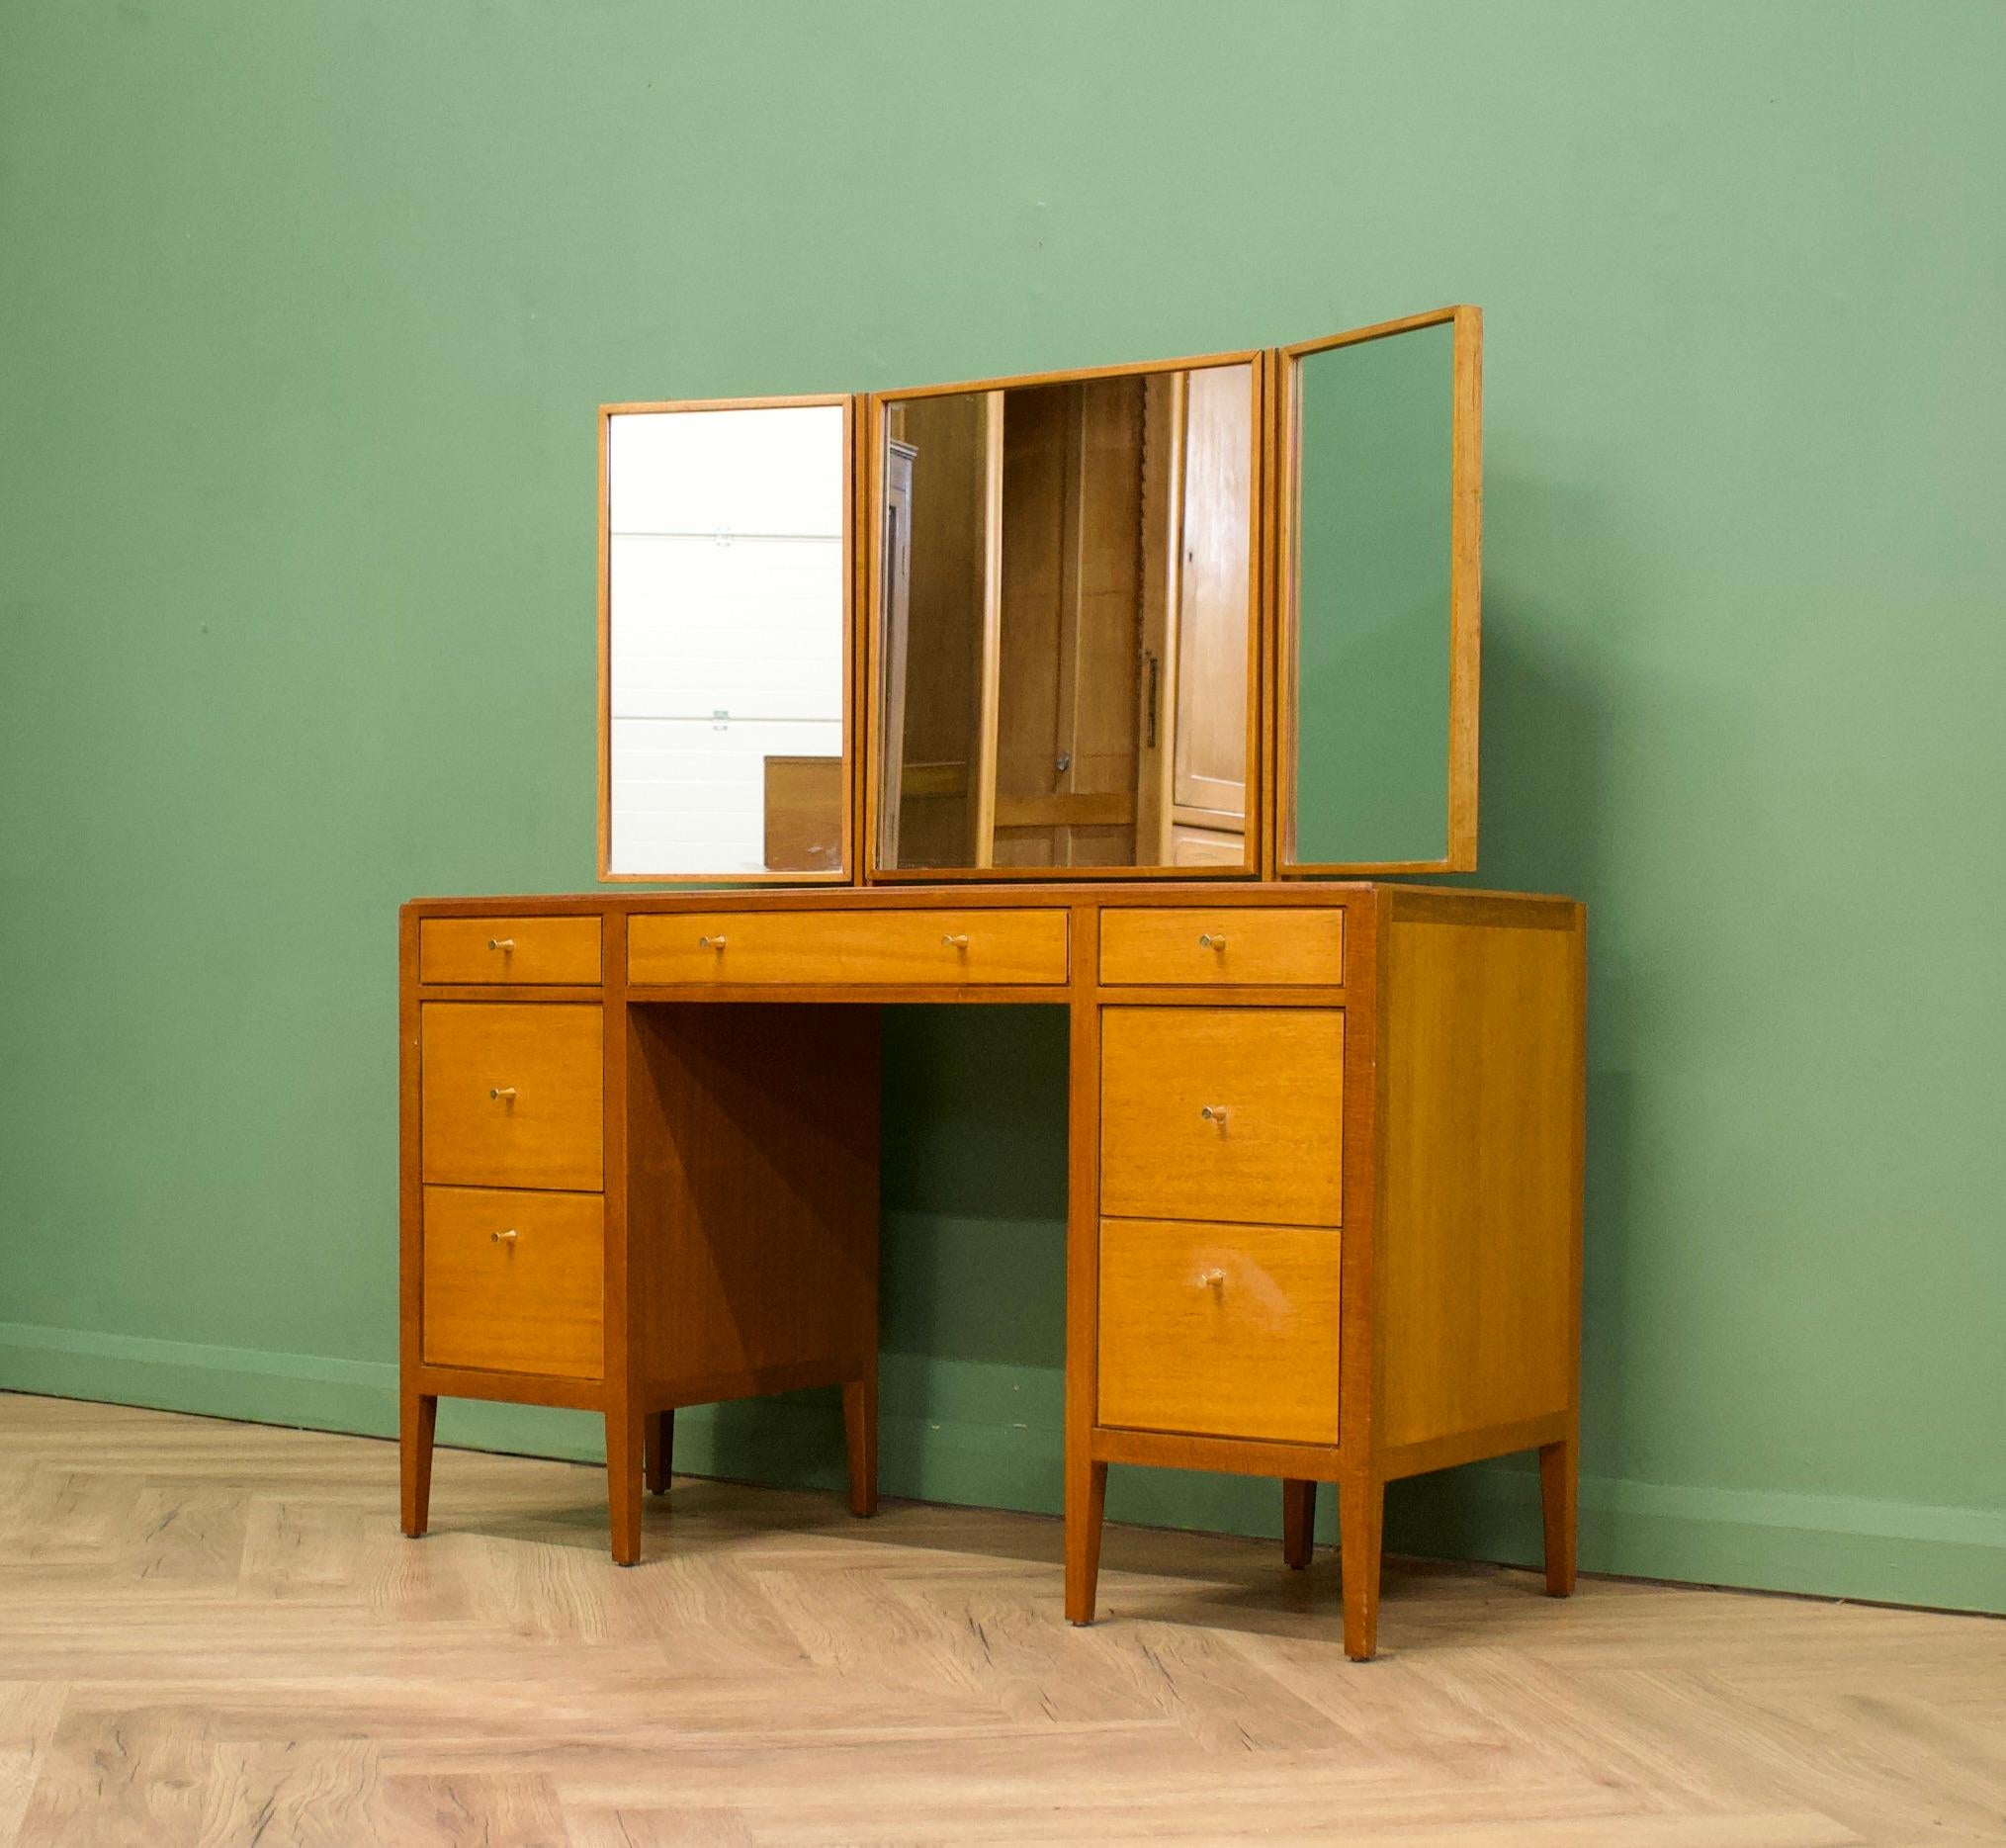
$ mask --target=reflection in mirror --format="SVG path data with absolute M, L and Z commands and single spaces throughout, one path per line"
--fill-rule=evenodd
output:
M 844 640 L 844 408 L 838 404 L 619 411 L 607 415 L 608 871 L 615 874 L 705 875 L 841 871 Z
M 1242 364 L 907 397 L 884 404 L 881 474 L 879 864 L 887 868 L 1246 865 L 1256 377 Z
M 1292 863 L 1333 864 L 1442 862 L 1449 856 L 1456 326 L 1447 320 L 1301 354 L 1295 371 L 1295 570 Z

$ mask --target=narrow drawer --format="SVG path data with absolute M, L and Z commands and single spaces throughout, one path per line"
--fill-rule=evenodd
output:
M 603 1375 L 603 1199 L 596 1193 L 534 1192 L 432 1187 L 424 1189 L 423 1230 L 422 1355 L 428 1364 L 595 1379 Z
M 1103 910 L 1100 919 L 1100 981 L 1104 984 L 1301 985 L 1342 983 L 1342 909 L 1190 909 L 1127 908 Z
M 635 916 L 629 923 L 629 982 L 636 986 L 709 984 L 902 986 L 1059 985 L 1068 978 L 1068 922 L 1064 909 L 983 910 L 687 913 Z
M 1102 1426 L 1190 1434 L 1333 1445 L 1338 1441 L 1340 1238 L 1335 1232 L 1300 1228 L 1105 1219 L 1100 1228 L 1097 1421 Z
M 598 1005 L 428 1003 L 420 1009 L 421 1173 L 427 1183 L 595 1190 L 603 1186 L 602 1010 Z
M 537 918 L 424 919 L 419 923 L 419 980 L 427 984 L 557 984 L 597 985 L 601 980 L 601 928 L 598 917 L 541 917 Z
M 1101 1013 L 1101 1210 L 1111 1215 L 1335 1227 L 1341 1221 L 1343 1012 L 1335 1009 L 1113 1006 Z

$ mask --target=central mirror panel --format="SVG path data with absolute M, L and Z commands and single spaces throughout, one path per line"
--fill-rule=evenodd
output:
M 1256 721 L 1257 484 L 1261 376 L 1250 355 L 1211 361 L 909 394 L 874 399 L 879 493 L 875 553 L 875 864 L 881 871 L 1158 867 L 1249 871 L 1257 864 L 1248 807 Z

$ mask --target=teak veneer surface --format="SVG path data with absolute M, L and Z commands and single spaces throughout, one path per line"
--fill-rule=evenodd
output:
M 755 983 L 797 986 L 831 984 L 943 986 L 1062 984 L 1067 978 L 1067 913 L 1057 908 L 994 911 L 952 909 L 842 913 L 808 917 L 734 909 L 681 915 L 635 917 L 629 930 L 629 981 L 636 986 Z
M 1341 909 L 1230 912 L 1222 908 L 1109 907 L 1101 915 L 1100 980 L 1107 985 L 1167 984 L 1232 987 L 1249 985 L 1341 984 L 1343 979 L 1343 913 Z
M 1451 923 L 1452 914 L 1396 908 L 1387 931 L 1384 1018 L 1387 1157 L 1382 1182 L 1379 1311 L 1386 1388 L 1384 1440 L 1391 1448 L 1561 1413 L 1572 1404 L 1578 1317 L 1580 1110 L 1551 1108 L 1551 1099 L 1578 1095 L 1583 938 L 1576 931 Z
M 416 902 L 401 914 L 404 1529 L 425 1532 L 437 1397 L 462 1395 L 584 1407 L 605 1417 L 613 1557 L 641 1559 L 644 1486 L 662 1489 L 676 1407 L 814 1386 L 841 1386 L 853 1511 L 876 1506 L 879 1003 L 1029 1002 L 1065 1005 L 1069 1014 L 1065 1612 L 1091 1622 L 1107 1466 L 1116 1462 L 1278 1477 L 1296 1557 L 1320 1480 L 1336 1485 L 1346 1565 L 1345 1650 L 1373 1653 L 1384 1482 L 1514 1451 L 1539 1451 L 1550 1592 L 1572 1588 L 1577 1462 L 1584 913 L 1571 901 L 1377 884 L 1292 887 L 1082 885 L 1029 898 L 1019 887 L 607 895 Z M 505 1188 L 553 1199 L 603 1192 L 601 1334 L 594 1354 L 582 1240 L 551 1288 L 554 1328 L 525 1325 L 526 1266 L 495 1265 L 474 1222 L 439 1218 L 435 1197 L 506 1198 Z M 582 924 L 602 944 L 598 985 L 474 980 L 499 924 Z M 475 964 L 433 961 L 456 981 L 423 982 L 422 931 L 441 921 L 461 924 Z
M 1340 1239 L 1330 1230 L 1106 1218 L 1100 1228 L 1098 1417 L 1103 1426 L 1336 1446 L 1338 1437 Z
M 429 1002 L 421 1008 L 422 1168 L 426 1183 L 595 1190 L 603 1185 L 601 1039 L 603 1010 L 597 1005 L 480 1004 Z
M 424 1194 L 423 1358 L 431 1364 L 597 1379 L 603 1366 L 603 1198 L 598 1194 L 430 1187 Z
M 596 985 L 602 977 L 601 926 L 597 918 L 492 917 L 475 920 L 432 918 L 421 921 L 419 935 L 420 980 L 427 984 Z
M 1275 1009 L 1124 1005 L 1102 1009 L 1100 1211 L 1111 1215 L 1327 1226 L 1341 1223 L 1344 1011 L 1329 1008 Z

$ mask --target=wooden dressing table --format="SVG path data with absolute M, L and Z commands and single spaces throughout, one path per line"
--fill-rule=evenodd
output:
M 1379 724 L 1361 662 L 1415 661 L 1442 679 L 1442 723 L 1422 741 L 1420 847 L 1348 863 L 1373 872 L 1466 869 L 1475 859 L 1475 311 L 1460 308 L 1279 352 L 845 400 L 775 400 L 726 410 L 840 410 L 840 468 L 811 446 L 741 472 L 759 479 L 748 521 L 720 517 L 717 484 L 745 428 L 712 406 L 609 407 L 602 415 L 600 861 L 606 879 L 697 876 L 684 860 L 745 852 L 725 877 L 759 889 L 422 900 L 400 911 L 402 1528 L 426 1530 L 437 1399 L 446 1395 L 552 1404 L 605 1419 L 613 1556 L 641 1558 L 643 1491 L 668 1487 L 673 1411 L 681 1405 L 838 1384 L 843 1389 L 852 1510 L 875 1509 L 880 1006 L 887 1003 L 1064 1005 L 1069 1011 L 1065 1612 L 1092 1621 L 1106 1470 L 1111 1462 L 1276 1477 L 1288 1565 L 1305 1566 L 1318 1482 L 1339 1497 L 1345 1641 L 1352 1657 L 1373 1654 L 1386 1480 L 1523 1449 L 1538 1450 L 1546 1529 L 1546 1583 L 1571 1590 L 1574 1568 L 1586 926 L 1571 900 L 1311 877 L 1340 868 L 1298 836 L 1352 824 L 1353 791 L 1383 774 L 1393 736 L 1353 758 L 1342 801 L 1312 815 L 1294 763 L 1317 671 L 1306 536 L 1333 468 L 1298 462 L 1311 357 L 1412 331 L 1453 336 L 1436 537 L 1353 572 L 1344 609 L 1375 613 L 1328 695 Z M 1351 548 L 1397 552 L 1397 444 L 1365 472 Z M 742 718 L 744 685 L 766 664 L 762 707 Z

